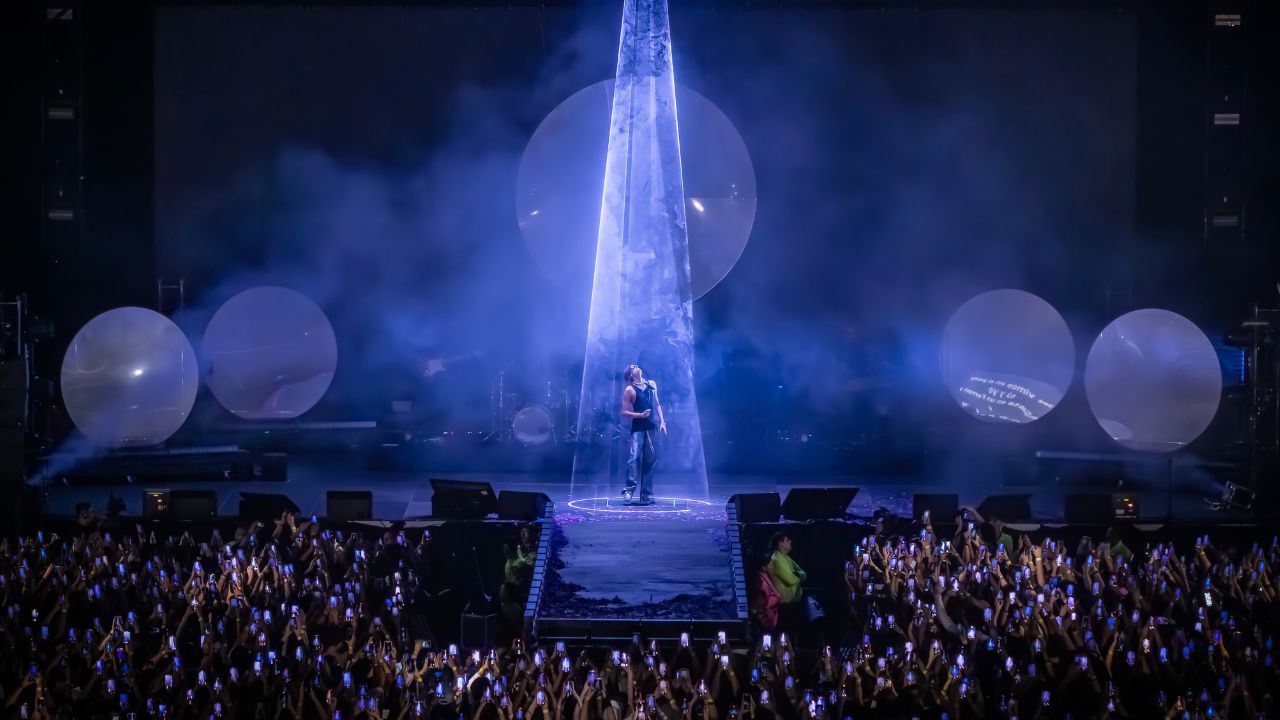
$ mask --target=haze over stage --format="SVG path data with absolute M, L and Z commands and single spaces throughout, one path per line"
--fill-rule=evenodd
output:
M 13 4 L 11 174 L 0 276 L 0 490 L 7 490 L 0 578 L 9 597 L 10 664 L 0 667 L 13 715 L 163 715 L 179 705 L 205 718 L 289 714 L 492 717 L 521 707 L 530 720 L 602 720 L 605 706 L 654 717 L 780 718 L 1101 716 L 1266 714 L 1280 656 L 1268 607 L 1280 556 L 1280 416 L 1280 191 L 1280 4 L 1119 0 L 844 2 L 426 2 L 390 4 L 69 0 L 37 8 Z M 631 362 L 653 381 L 664 427 L 638 443 L 623 395 Z M 654 501 L 624 489 L 629 455 L 650 441 Z M 108 656 L 78 661 L 91 631 Z
M 918 15 L 821 4 L 756 12 L 720 5 L 676 4 L 671 16 L 677 82 L 682 168 L 695 298 L 693 358 L 704 450 L 710 472 L 877 472 L 912 465 L 922 475 L 964 473 L 975 458 L 996 450 L 1026 456 L 1094 422 L 1075 382 L 1042 429 L 1001 437 L 957 414 L 938 373 L 940 333 L 953 311 L 982 291 L 1015 287 L 1043 298 L 1068 320 L 1076 347 L 1088 347 L 1106 314 L 1104 285 L 1128 274 L 1134 227 L 1138 76 L 1131 47 L 1141 21 L 1134 13 L 930 8 Z M 611 95 L 600 94 L 590 117 L 560 117 L 577 106 L 570 99 L 617 75 L 622 3 L 539 8 L 284 8 L 164 5 L 155 14 L 155 81 L 155 274 L 186 277 L 193 337 L 222 302 L 244 288 L 270 283 L 296 289 L 325 310 L 337 338 L 339 359 L 330 389 L 305 420 L 380 420 L 417 467 L 504 471 L 571 470 L 598 240 Z M 722 259 L 713 256 L 700 283 L 698 233 L 739 181 L 737 143 L 711 144 L 729 124 L 750 159 L 756 213 L 736 261 L 711 288 Z M 481 440 L 510 433 L 513 416 L 528 406 L 528 417 L 555 419 L 554 439 L 535 445 Z M 562 218 L 566 229 L 587 228 L 587 243 L 544 246 L 521 227 Z M 601 134 L 598 140 L 538 155 L 544 122 Z M 568 198 L 521 172 L 536 155 L 538 168 L 563 169 Z M 354 64 L 330 52 L 325 39 L 342 27 Z M 424 363 L 475 354 L 422 381 Z M 777 54 L 762 56 L 746 38 L 766 38 Z M 565 257 L 561 274 L 543 268 L 579 248 L 589 257 Z M 618 403 L 612 396 L 593 411 L 611 416 Z M 500 372 L 505 405 L 493 407 Z M 281 102 L 245 104 L 245 93 Z M 693 92 L 718 110 L 703 114 Z M 262 114 L 260 106 L 307 109 Z

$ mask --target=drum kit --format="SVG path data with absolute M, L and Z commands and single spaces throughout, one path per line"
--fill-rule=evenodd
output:
M 482 431 L 485 443 L 508 443 L 532 449 L 549 449 L 579 443 L 578 418 L 580 377 L 575 377 L 570 368 L 547 362 L 525 364 L 512 360 L 501 367 L 490 366 L 481 370 L 481 376 L 491 373 L 488 398 L 490 405 L 488 432 Z M 439 382 L 439 377 L 460 370 L 461 361 L 487 357 L 486 353 L 476 351 L 452 357 L 428 358 L 423 360 L 423 376 Z M 604 409 L 598 409 L 592 413 L 601 429 L 612 427 Z M 616 440 L 621 436 L 617 433 L 597 430 L 597 441 Z M 485 364 L 468 363 L 474 371 Z
M 576 392 L 566 383 L 543 378 L 531 381 L 524 375 L 519 382 L 509 368 L 499 371 L 493 379 L 490 396 L 492 420 L 490 439 L 494 441 L 518 443 L 526 447 L 553 447 L 574 441 L 576 434 Z

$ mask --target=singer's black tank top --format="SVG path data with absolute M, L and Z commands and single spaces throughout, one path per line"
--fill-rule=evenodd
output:
M 633 384 L 631 386 L 636 395 L 633 405 L 633 412 L 643 412 L 648 409 L 653 411 L 648 418 L 632 418 L 632 432 L 637 432 L 653 430 L 657 427 L 656 418 L 656 409 L 654 405 L 654 389 L 646 383 L 643 387 L 638 387 Z

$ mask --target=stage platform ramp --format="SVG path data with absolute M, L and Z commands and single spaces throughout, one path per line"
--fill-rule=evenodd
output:
M 685 632 L 693 639 L 711 640 L 720 631 L 739 639 L 746 639 L 747 609 L 737 525 L 722 506 L 695 500 L 658 497 L 656 505 L 644 507 L 628 506 L 615 498 L 576 499 L 556 505 L 550 550 L 533 630 L 540 640 L 610 643 L 640 635 L 644 640 L 675 641 Z

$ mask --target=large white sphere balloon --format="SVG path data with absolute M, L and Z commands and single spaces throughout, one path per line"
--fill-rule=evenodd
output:
M 518 169 L 516 206 L 518 223 L 535 264 L 555 283 L 581 283 L 588 287 L 593 276 L 615 81 L 607 80 L 590 85 L 561 102 L 539 125 L 526 147 Z M 680 144 L 692 293 L 696 300 L 727 276 L 744 251 L 753 225 L 757 206 L 756 180 L 750 152 L 733 122 L 710 100 L 687 87 L 677 88 Z
M 1125 314 L 1106 327 L 1092 346 L 1085 369 L 1085 389 L 1091 409 L 1102 428 L 1120 444 L 1135 450 L 1161 452 L 1176 450 L 1195 440 L 1207 427 L 1217 412 L 1222 392 L 1222 373 L 1217 355 L 1210 341 L 1194 323 L 1175 313 L 1160 309 L 1142 309 Z
M 958 308 L 944 329 L 940 351 L 941 369 L 946 387 L 958 405 L 974 417 L 991 422 L 1029 423 L 1041 418 L 1055 407 L 1067 391 L 1074 375 L 1075 349 L 1070 331 L 1060 314 L 1047 302 L 1033 294 L 1013 289 L 1000 289 L 979 294 Z
M 333 329 L 321 308 L 299 292 L 284 287 L 264 286 L 243 291 L 231 298 L 212 317 L 205 332 L 202 347 L 208 368 L 207 384 L 218 402 L 238 417 L 251 420 L 292 419 L 308 411 L 322 398 L 332 381 L 337 365 L 337 344 Z
M 76 426 L 95 444 L 112 447 L 144 447 L 163 443 L 181 427 L 193 407 L 199 383 L 198 363 L 191 344 L 179 328 L 165 316 L 145 308 L 125 307 L 108 311 L 92 319 L 75 336 L 64 357 L 61 374 L 62 392 L 66 408 Z

